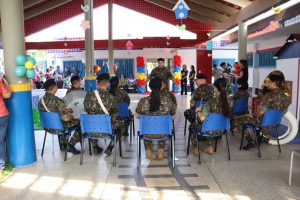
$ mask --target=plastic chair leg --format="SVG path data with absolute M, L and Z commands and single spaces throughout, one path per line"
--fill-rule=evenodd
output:
M 61 144 L 62 146 L 60 139 L 61 136 L 60 135 L 56 135 L 58 136 L 59 147 L 61 151 L 62 147 Z
M 228 156 L 228 160 L 232 159 L 230 157 L 230 151 L 229 146 L 228 137 L 227 130 L 225 133 L 226 139 L 226 143 Z
M 185 123 L 184 132 L 184 137 L 186 135 L 186 131 L 187 123 L 187 119 L 185 119 Z
M 243 143 L 245 132 L 245 127 L 243 127 L 242 134 L 241 142 L 240 147 L 239 151 L 240 150 L 242 150 Z
M 254 133 L 255 131 L 255 136 L 256 144 L 258 152 L 258 157 L 261 158 L 260 145 L 259 138 L 258 138 L 260 134 L 260 131 L 257 132 L 255 129 Z
M 218 140 L 219 139 L 215 138 L 215 145 L 214 152 L 218 151 L 217 150 L 217 146 Z
M 119 152 L 121 158 L 122 156 L 122 148 L 121 137 L 118 142 L 119 144 Z
M 92 156 L 91 145 L 91 141 L 92 140 L 88 139 L 89 150 L 90 156 Z
M 45 144 L 47 135 L 47 132 L 45 130 L 45 134 L 43 143 L 42 150 L 41 157 L 43 157 Z
M 83 163 L 83 159 L 84 149 L 84 143 L 85 141 L 83 136 L 82 135 L 81 142 L 81 150 L 80 161 L 80 165 L 84 164 Z
M 54 135 L 52 135 L 52 155 L 54 155 Z
M 138 150 L 137 148 L 138 159 L 137 157 L 138 161 L 138 169 L 140 167 L 141 163 L 141 140 L 139 135 L 138 133 L 137 140 L 138 144 L 137 146 Z
M 200 149 L 200 145 L 198 139 L 198 135 L 196 135 L 197 140 L 197 144 L 198 154 L 199 164 L 201 164 L 201 160 Z
M 132 119 L 133 125 L 133 135 L 135 138 L 135 124 L 134 115 L 133 117 L 133 121 Z
M 293 163 L 294 152 L 295 154 L 294 150 L 291 155 L 290 169 L 289 174 L 289 184 L 288 182 L 289 186 L 291 186 L 292 177 Z
M 133 128 L 132 125 L 133 127 L 133 123 L 131 120 L 130 123 L 130 145 L 132 145 L 133 129 Z
M 276 136 L 278 147 L 279 153 L 281 153 L 281 148 L 279 140 L 278 129 L 277 127 L 276 130 Z
M 114 137 L 114 141 L 115 147 L 113 151 L 114 151 L 113 154 L 114 154 L 113 157 L 113 167 L 116 167 L 116 134 Z
M 172 146 L 172 166 L 174 169 L 175 165 L 175 149 L 174 138 L 173 136 L 171 140 Z
M 65 152 L 64 161 L 68 160 L 67 159 L 67 151 L 69 143 L 69 140 L 71 133 L 70 131 L 67 136 L 67 146 Z
M 191 131 L 189 131 L 188 140 L 187 153 L 187 157 L 189 154 L 190 150 L 191 136 Z

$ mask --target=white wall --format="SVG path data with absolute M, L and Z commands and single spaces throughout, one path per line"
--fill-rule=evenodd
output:
M 215 58 L 221 58 L 225 59 L 234 58 L 236 62 L 238 59 L 238 50 L 213 50 L 212 52 L 212 56 L 213 60 Z
M 277 69 L 283 72 L 287 81 L 291 81 L 293 82 L 292 89 L 292 104 L 289 108 L 289 109 L 299 120 L 299 107 L 298 110 L 298 116 L 296 116 L 296 112 L 297 96 L 298 96 L 300 91 L 296 91 L 298 90 L 298 77 L 299 79 L 298 63 L 300 58 L 295 58 L 293 59 L 283 59 L 277 60 Z M 299 104 L 300 102 L 298 102 L 298 106 Z
M 115 50 L 114 53 L 114 58 L 130 58 L 135 60 L 135 58 L 139 56 L 143 56 L 145 60 L 152 58 L 156 59 L 161 57 L 164 58 L 173 58 L 174 55 L 180 55 L 182 60 L 182 64 L 186 64 L 187 66 L 194 65 L 196 66 L 197 57 L 196 54 L 196 49 L 183 49 L 179 50 L 166 48 L 160 48 L 158 49 L 154 49 L 132 50 Z M 85 57 L 85 53 L 84 51 L 82 52 L 71 52 L 67 54 L 61 53 L 52 53 L 48 54 L 48 66 L 53 64 L 50 62 L 55 59 L 55 65 L 59 65 L 62 66 L 63 61 L 72 60 L 82 60 L 84 63 Z M 94 54 L 95 59 L 99 59 L 108 58 L 108 51 L 106 50 L 96 50 L 95 49 Z M 134 65 L 135 72 L 136 74 L 136 62 Z

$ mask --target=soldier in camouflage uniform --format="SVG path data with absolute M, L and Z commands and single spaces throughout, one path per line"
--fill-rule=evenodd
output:
M 112 77 L 110 81 L 110 86 L 109 93 L 114 96 L 115 96 L 117 103 L 121 103 L 123 102 L 128 103 L 129 106 L 130 104 L 130 98 L 127 92 L 124 91 L 119 88 L 119 78 L 117 77 Z M 121 127 L 121 135 L 126 136 L 128 136 L 128 130 L 130 123 L 130 119 L 119 119 L 123 121 L 124 126 Z
M 119 140 L 121 136 L 120 133 L 120 128 L 122 124 L 118 119 L 117 121 L 118 108 L 116 98 L 109 93 L 107 89 L 108 89 L 109 83 L 109 74 L 105 73 L 106 74 L 101 74 L 97 77 L 98 83 L 98 89 L 97 91 L 102 101 L 104 106 L 108 112 L 111 117 L 112 127 L 112 128 L 114 132 L 117 136 L 117 140 Z M 89 114 L 105 114 L 104 110 L 101 107 L 94 92 L 89 92 L 86 96 L 84 101 L 84 105 L 85 111 Z M 102 152 L 102 148 L 98 147 L 97 140 L 92 140 L 92 143 L 94 148 L 95 154 L 98 154 Z M 114 142 L 112 139 L 108 147 L 105 151 L 106 155 L 111 155 L 111 153 L 114 147 Z M 105 137 L 108 135 L 104 133 L 89 133 L 90 136 L 97 137 Z
M 248 85 L 249 84 L 245 84 L 241 85 L 238 89 L 238 90 L 232 97 L 233 100 L 235 100 L 243 98 L 249 98 Z
M 170 115 L 174 116 L 176 112 L 176 108 L 174 103 L 172 102 L 170 98 L 162 93 L 161 94 L 162 86 L 162 80 L 158 78 L 154 78 L 150 80 L 150 84 L 149 85 L 152 91 L 151 96 L 146 97 L 141 99 L 138 104 L 136 108 L 136 116 L 138 119 L 140 115 L 166 115 L 170 114 Z M 152 151 L 152 142 L 148 141 L 144 141 L 144 143 L 146 151 L 146 158 L 151 160 L 156 158 Z M 165 141 L 159 141 L 158 144 L 158 151 L 157 156 L 159 160 L 163 160 L 164 158 L 164 153 Z M 154 135 L 150 134 L 152 135 L 146 135 L 143 137 L 150 138 L 163 138 L 167 136 L 165 135 Z
M 269 78 L 266 84 L 266 86 L 268 90 L 269 91 L 262 96 L 262 100 L 259 106 L 257 112 L 253 115 L 255 116 L 250 115 L 246 115 L 239 117 L 235 119 L 235 125 L 240 132 L 243 128 L 244 124 L 252 124 L 256 126 L 259 126 L 263 115 L 267 110 L 268 109 L 283 110 L 282 111 L 286 112 L 290 104 L 289 98 L 288 97 L 281 88 L 283 83 L 284 83 L 284 77 L 277 75 L 273 74 L 268 77 Z M 248 142 L 248 144 L 242 148 L 245 150 L 247 150 L 255 146 L 255 142 L 247 131 L 245 133 L 246 139 Z M 261 136 L 260 140 L 263 142 L 268 143 L 269 139 L 267 135 L 268 127 L 265 127 L 261 132 Z
M 71 82 L 72 86 L 69 90 L 68 88 L 67 94 L 73 91 L 79 90 L 83 90 L 83 87 L 82 89 L 80 84 L 81 79 L 80 76 L 76 76 L 78 75 L 74 76 L 71 78 Z
M 197 88 L 194 92 L 191 99 L 190 104 L 190 109 L 187 109 L 184 113 L 185 118 L 189 121 L 191 125 L 190 124 L 189 131 L 191 127 L 192 129 L 195 122 L 196 115 L 195 111 L 196 107 L 196 103 L 199 101 L 207 101 L 212 98 L 213 98 L 214 94 L 214 91 L 213 86 L 211 86 L 206 83 L 207 79 L 206 75 L 204 74 L 198 74 L 196 77 L 195 82 L 197 86 Z
M 227 97 L 226 86 L 228 81 L 224 78 L 218 78 L 214 83 L 214 91 L 215 95 L 214 98 L 210 98 L 207 102 L 196 109 L 197 116 L 196 119 L 196 123 L 192 124 L 194 133 L 191 135 L 192 145 L 192 150 L 195 155 L 199 154 L 198 150 L 197 145 L 197 132 L 201 131 L 202 125 L 203 122 L 210 112 L 211 113 L 218 113 L 223 114 L 223 115 L 228 117 L 230 113 L 230 109 Z M 212 139 L 208 137 L 208 143 L 207 147 L 201 149 L 202 152 L 212 154 L 214 151 L 212 145 Z M 219 134 L 224 132 L 222 131 L 223 132 L 218 131 L 209 131 L 211 132 L 206 132 L 206 134 Z
M 68 109 L 65 105 L 63 100 L 55 96 L 55 94 L 57 91 L 57 87 L 56 83 L 54 79 L 49 79 L 45 82 L 44 86 L 46 93 L 39 102 L 38 106 L 39 110 L 39 111 L 46 112 L 55 112 L 59 113 L 61 119 L 63 124 L 64 128 L 67 129 L 74 127 L 78 127 L 79 129 L 79 130 L 74 133 L 70 140 L 67 148 L 67 136 L 65 135 L 59 135 L 62 150 L 68 149 L 66 150 L 74 154 L 78 154 L 81 152 L 77 150 L 76 151 L 75 144 L 80 141 L 81 134 L 80 132 L 80 122 L 78 119 L 74 119 L 73 115 L 71 114 L 72 110 Z M 57 130 L 49 129 L 45 129 L 45 131 L 55 133 L 61 133 L 61 131 Z
M 171 100 L 175 105 L 176 109 L 177 107 L 177 102 L 176 98 L 174 94 L 168 90 L 164 89 L 168 86 L 167 85 L 165 82 L 162 82 L 162 88 L 161 93 L 165 96 L 166 96 L 171 99 Z
M 168 86 L 163 90 L 169 91 L 169 80 L 172 80 L 174 83 L 174 79 L 172 74 L 170 70 L 164 66 L 164 59 L 162 58 L 160 58 L 156 61 L 158 61 L 158 67 L 157 67 L 152 70 L 145 83 L 146 86 L 147 84 L 147 82 L 152 78 L 159 78 L 163 80 L 163 82 Z

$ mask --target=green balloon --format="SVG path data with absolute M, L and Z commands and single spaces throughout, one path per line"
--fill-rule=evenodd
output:
M 22 77 L 25 76 L 26 72 L 26 68 L 23 66 L 16 66 L 14 70 L 14 74 L 18 77 Z
M 27 61 L 31 61 L 33 64 L 34 66 L 36 63 L 36 62 L 35 58 L 32 57 L 28 55 L 26 55 L 26 59 Z
M 30 79 L 34 78 L 35 76 L 35 70 L 33 69 L 29 70 L 27 70 L 26 73 L 26 77 Z

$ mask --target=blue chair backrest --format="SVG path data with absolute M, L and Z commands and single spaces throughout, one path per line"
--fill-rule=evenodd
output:
M 208 100 L 204 100 L 200 101 L 197 101 L 196 104 L 196 108 L 197 108 L 206 103 L 207 101 Z
M 230 119 L 222 114 L 216 113 L 209 113 L 207 117 L 205 119 L 202 125 L 202 127 L 201 132 L 204 133 L 210 131 L 224 130 L 228 130 L 230 126 Z
M 148 134 L 160 134 L 171 135 L 172 133 L 172 119 L 171 115 L 154 116 L 144 115 L 140 115 L 139 126 L 141 135 Z
M 240 113 L 246 113 L 244 112 L 248 111 L 248 98 L 239 98 L 235 100 L 233 106 L 233 111 L 232 109 L 233 114 Z
M 130 118 L 129 108 L 129 104 L 125 102 L 120 102 L 122 103 L 118 103 L 118 116 L 122 118 Z
M 106 114 L 93 115 L 85 114 L 81 114 L 80 116 L 80 120 L 81 130 L 83 134 L 92 133 L 101 133 L 112 134 L 112 130 L 111 121 L 110 115 Z
M 283 111 L 281 110 L 268 109 L 264 114 L 262 119 L 260 127 L 264 127 L 280 125 L 283 115 Z
M 40 118 L 42 126 L 45 129 L 52 129 L 59 130 L 63 131 L 64 130 L 63 125 L 61 121 L 61 119 L 58 113 L 54 112 L 40 112 Z

